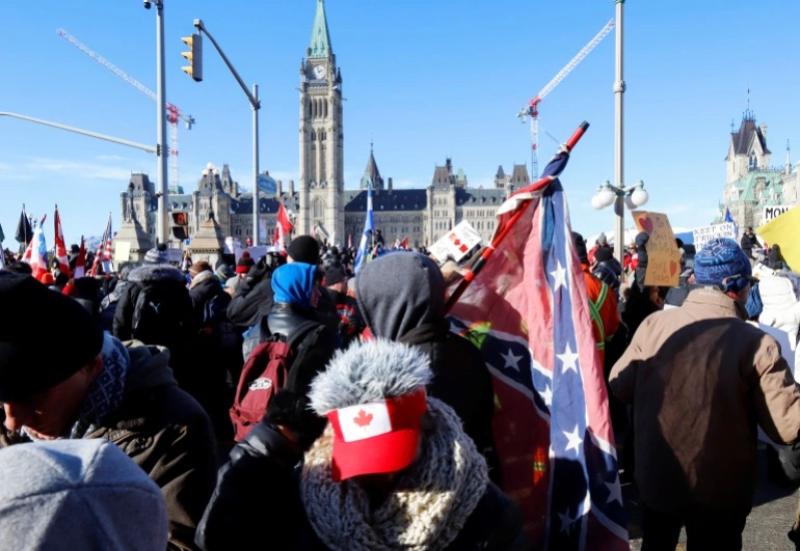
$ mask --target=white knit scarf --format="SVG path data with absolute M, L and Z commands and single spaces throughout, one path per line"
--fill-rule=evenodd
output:
M 423 435 L 422 454 L 413 465 L 399 475 L 392 493 L 377 508 L 372 509 L 366 492 L 352 479 L 337 483 L 331 477 L 332 432 L 329 426 L 306 455 L 302 475 L 301 490 L 305 511 L 315 532 L 328 547 L 335 550 L 368 551 L 401 549 L 406 550 L 442 550 L 454 541 L 485 492 L 488 482 L 487 464 L 472 441 L 463 431 L 460 420 L 450 407 L 433 398 L 428 398 L 428 417 L 434 427 Z

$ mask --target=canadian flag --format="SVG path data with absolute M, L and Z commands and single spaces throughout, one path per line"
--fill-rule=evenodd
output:
M 281 251 L 286 251 L 285 243 L 288 236 L 293 229 L 293 227 L 285 207 L 282 201 L 279 201 L 279 207 L 277 215 L 276 233 L 275 237 L 276 239 L 274 244 L 279 247 Z
M 77 279 L 85 276 L 86 268 L 86 250 L 85 245 L 84 238 L 85 237 L 81 236 L 79 252 L 76 262 L 73 277 Z
M 71 275 L 65 242 L 64 240 L 59 211 L 56 204 L 54 216 L 54 231 L 55 257 L 58 263 L 60 271 L 70 277 Z
M 391 432 L 392 428 L 389 411 L 387 404 L 382 402 L 363 404 L 341 408 L 336 411 L 344 442 L 352 442 L 374 437 Z

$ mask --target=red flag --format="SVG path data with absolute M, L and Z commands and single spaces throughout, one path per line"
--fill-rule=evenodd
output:
M 400 244 L 400 248 L 404 249 L 408 249 L 409 247 L 409 238 L 406 236 L 401 242 Z
M 60 271 L 70 277 L 71 277 L 71 272 L 68 259 L 59 212 L 56 204 L 54 216 L 54 234 L 55 256 L 59 266 Z
M 283 251 L 285 251 L 286 239 L 293 229 L 293 226 L 289 218 L 288 214 L 282 201 L 279 201 L 279 206 L 276 223 L 277 241 L 275 244 Z
M 86 269 L 86 254 L 87 252 L 85 247 L 84 236 L 81 236 L 79 252 L 76 262 L 75 269 L 73 276 L 74 280 L 85 276 Z
M 494 439 L 500 461 L 504 491 L 516 502 L 524 514 L 525 530 L 539 548 L 555 550 L 628 550 L 624 503 L 621 494 L 603 370 L 592 333 L 592 324 L 584 279 L 571 236 L 566 200 L 558 176 L 567 162 L 567 153 L 563 150 L 545 170 L 550 185 L 543 191 L 523 188 L 500 208 L 498 234 L 505 232 L 494 253 L 452 309 L 451 326 L 479 348 L 492 377 L 495 398 Z

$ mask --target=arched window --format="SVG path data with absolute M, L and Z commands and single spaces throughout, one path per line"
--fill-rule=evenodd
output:
M 324 102 L 324 113 L 323 117 L 326 118 L 328 117 L 328 102 L 326 99 Z

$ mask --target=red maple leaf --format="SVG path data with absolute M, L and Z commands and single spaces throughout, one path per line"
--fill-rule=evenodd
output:
M 361 409 L 358 414 L 354 419 L 354 423 L 363 428 L 369 425 L 373 419 L 373 415 L 368 413 Z

